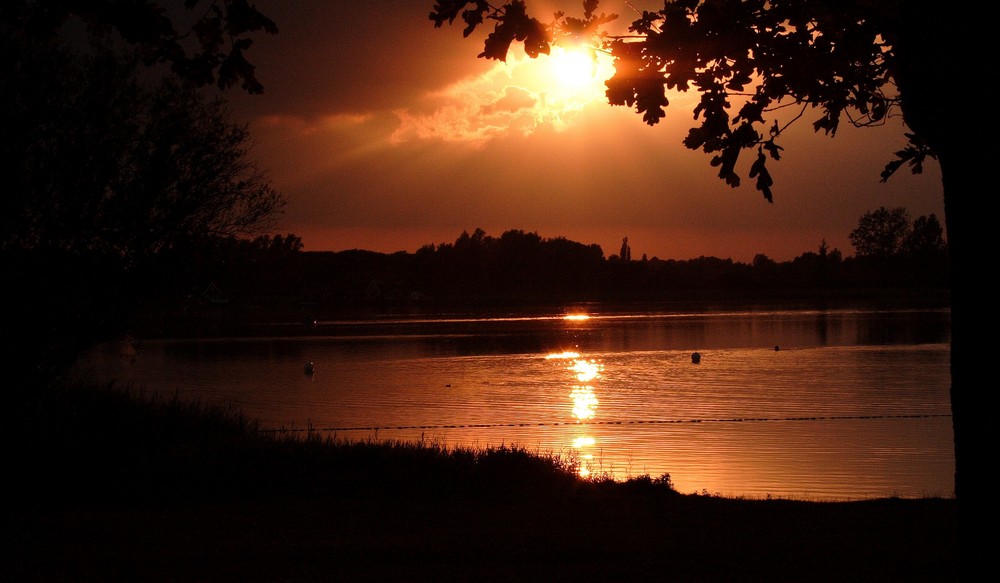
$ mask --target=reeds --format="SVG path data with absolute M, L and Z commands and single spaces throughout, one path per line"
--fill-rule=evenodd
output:
M 47 503 L 168 503 L 240 498 L 272 500 L 307 496 L 468 497 L 499 499 L 556 496 L 593 489 L 609 490 L 617 483 L 608 477 L 587 480 L 579 477 L 579 459 L 507 444 L 474 448 L 452 447 L 426 440 L 415 441 L 381 440 L 374 436 L 353 441 L 309 431 L 300 434 L 269 431 L 231 405 L 206 404 L 145 393 L 132 387 L 68 383 L 44 388 L 20 402 L 17 434 L 23 437 L 13 463 L 16 486 L 25 498 Z M 631 489 L 642 488 L 673 492 L 670 480 L 641 476 L 624 482 Z

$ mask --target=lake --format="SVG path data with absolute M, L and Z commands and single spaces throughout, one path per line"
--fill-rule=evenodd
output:
M 87 354 L 78 365 L 78 375 L 97 380 L 114 379 L 154 393 L 234 405 L 269 428 L 297 432 L 309 429 L 342 439 L 422 440 L 439 445 L 479 447 L 515 445 L 577 461 L 582 475 L 625 478 L 669 473 L 677 490 L 734 496 L 834 500 L 899 497 L 954 496 L 954 455 L 949 396 L 950 314 L 947 309 L 723 309 L 687 311 L 664 308 L 625 310 L 592 305 L 576 309 L 489 315 L 388 316 L 273 325 L 273 333 L 257 337 L 142 341 L 131 345 L 107 344 Z

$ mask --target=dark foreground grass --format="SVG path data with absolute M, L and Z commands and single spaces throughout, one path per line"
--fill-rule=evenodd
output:
M 955 501 L 938 499 L 822 503 L 781 500 L 742 500 L 678 494 L 666 480 L 641 477 L 622 482 L 577 479 L 571 460 L 510 446 L 473 450 L 390 442 L 337 442 L 314 435 L 291 439 L 266 431 L 234 410 L 156 398 L 118 389 L 74 386 L 38 391 L 12 400 L 11 450 L 5 458 L 10 519 L 5 521 L 6 558 L 0 572 L 1 581 L 608 581 L 959 581 Z

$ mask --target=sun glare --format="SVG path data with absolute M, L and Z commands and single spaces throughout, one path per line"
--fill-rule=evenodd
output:
M 581 50 L 561 50 L 552 57 L 551 67 L 556 80 L 560 85 L 571 89 L 583 87 L 594 82 L 597 72 L 597 60 Z
M 565 98 L 572 96 L 582 100 L 604 99 L 606 88 L 604 83 L 614 72 L 610 59 L 604 58 L 603 53 L 596 53 L 592 50 L 581 48 L 566 48 L 555 45 L 548 56 L 543 55 L 537 58 L 537 70 L 533 73 L 543 91 Z

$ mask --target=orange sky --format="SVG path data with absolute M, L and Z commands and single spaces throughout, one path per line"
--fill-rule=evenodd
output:
M 267 90 L 256 97 L 227 92 L 236 121 L 249 123 L 256 146 L 252 153 L 290 201 L 277 231 L 301 236 L 307 250 L 413 251 L 428 243 L 452 242 L 463 232 L 481 228 L 494 237 L 511 228 L 601 245 L 606 254 L 616 253 L 627 235 L 634 256 L 683 259 L 707 255 L 749 262 L 757 252 L 783 262 L 818 247 L 822 239 L 848 256 L 854 252 L 846 238 L 862 213 L 880 206 L 907 208 L 913 217 L 933 213 L 944 223 L 940 173 L 932 161 L 918 177 L 903 169 L 886 184 L 879 183 L 879 172 L 905 142 L 900 124 L 861 130 L 843 125 L 835 139 L 812 132 L 809 112 L 784 141 L 784 159 L 769 164 L 775 183 L 773 204 L 767 203 L 746 176 L 750 155 L 740 167 L 744 185 L 734 190 L 717 178 L 706 154 L 686 150 L 681 142 L 692 122 L 693 95 L 673 95 L 664 122 L 649 128 L 634 111 L 608 105 L 598 89 L 559 85 L 546 57 L 526 63 L 518 46 L 508 66 L 477 58 L 485 33 L 463 40 L 461 24 L 436 30 L 428 16 L 434 0 L 256 0 L 256 6 L 278 23 L 278 36 L 258 37 L 248 54 Z M 530 13 L 546 22 L 556 6 L 579 15 L 583 1 L 527 0 Z M 603 0 L 599 11 L 619 13 L 622 27 L 635 18 L 624 0 Z M 659 0 L 634 0 L 638 9 L 657 9 Z

